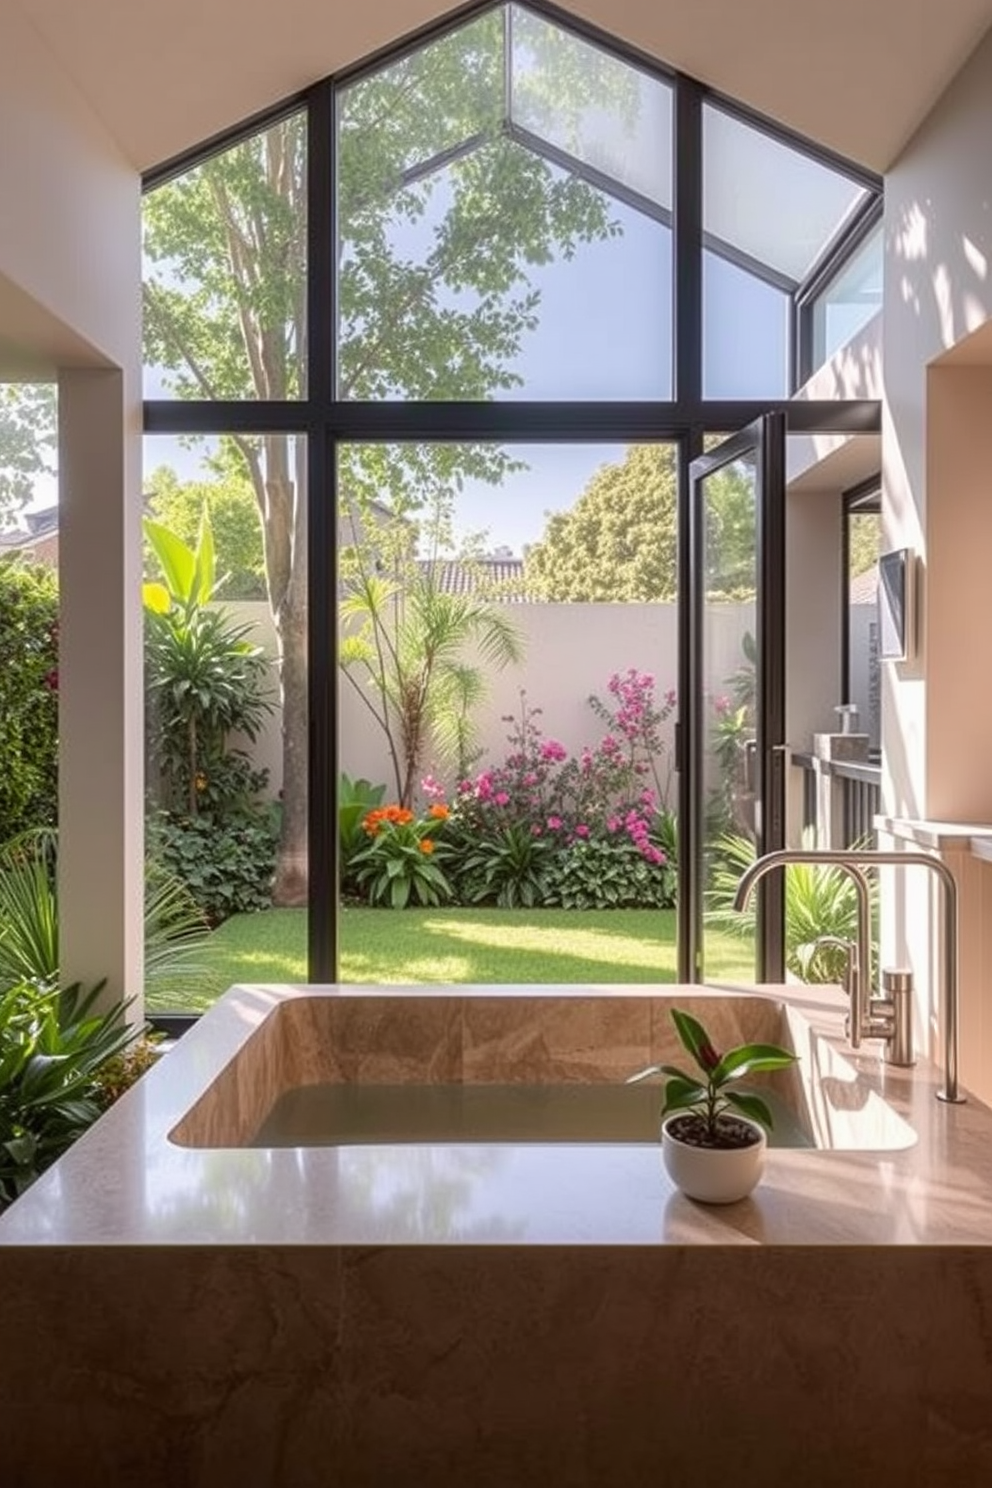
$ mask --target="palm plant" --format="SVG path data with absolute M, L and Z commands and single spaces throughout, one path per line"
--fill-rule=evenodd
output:
M 476 596 L 445 593 L 432 570 L 406 565 L 404 582 L 385 578 L 359 561 L 340 606 L 345 632 L 339 647 L 339 662 L 349 682 L 385 736 L 394 774 L 397 799 L 403 807 L 411 806 L 430 742 L 445 762 L 456 764 L 467 758 L 474 735 L 471 712 L 485 694 L 485 667 L 502 668 L 523 658 L 521 634 L 498 607 Z M 465 660 L 470 647 L 479 658 L 479 666 Z
M 856 942 L 858 935 L 856 889 L 847 875 L 835 867 L 799 863 L 785 868 L 785 930 L 787 970 L 805 983 L 834 983 L 843 981 L 846 959 L 844 949 L 831 941 Z M 757 908 L 754 898 L 743 912 L 733 908 L 739 879 L 755 860 L 755 845 L 749 838 L 727 833 L 714 841 L 706 900 L 705 921 L 715 929 L 744 938 L 755 936 Z M 803 832 L 802 846 L 813 851 L 818 846 L 814 829 Z M 877 912 L 877 882 L 869 879 L 873 918 Z
M 102 983 L 85 993 L 77 984 L 61 989 L 41 986 L 36 982 L 18 981 L 0 993 L 0 1210 L 11 1202 L 100 1115 L 102 1106 L 98 1072 L 140 1036 L 141 1029 L 126 1022 L 127 1004 L 122 1003 L 105 1012 L 93 1011 Z
M 57 833 L 52 829 L 36 829 L 0 848 L 0 989 L 23 982 L 48 990 L 58 987 L 59 978 L 58 906 L 56 865 Z M 203 953 L 210 937 L 205 921 L 181 881 L 154 864 L 147 864 L 145 886 L 145 990 L 151 992 L 182 977 L 185 986 L 208 988 L 212 985 Z

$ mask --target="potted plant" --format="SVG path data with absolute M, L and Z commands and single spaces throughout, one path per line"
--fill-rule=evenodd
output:
M 652 1065 L 629 1078 L 631 1083 L 656 1075 L 667 1075 L 662 1112 L 662 1151 L 666 1169 L 674 1182 L 689 1197 L 708 1203 L 731 1203 L 749 1194 L 761 1177 L 767 1143 L 766 1130 L 773 1126 L 772 1113 L 761 1096 L 727 1088 L 747 1076 L 783 1069 L 796 1062 L 796 1054 L 772 1044 L 745 1044 L 719 1054 L 702 1024 L 691 1015 L 674 1007 L 671 1014 L 680 1042 L 698 1068 L 698 1074 L 667 1064 Z

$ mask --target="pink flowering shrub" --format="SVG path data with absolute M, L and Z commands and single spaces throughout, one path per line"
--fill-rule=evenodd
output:
M 647 875 L 665 870 L 665 902 L 672 902 L 674 876 L 659 837 L 658 822 L 671 819 L 667 801 L 672 768 L 662 731 L 677 702 L 673 690 L 656 699 L 654 678 L 633 668 L 609 678 L 609 702 L 591 696 L 588 702 L 606 730 L 600 739 L 571 755 L 557 739 L 545 736 L 540 725 L 541 709 L 530 705 L 521 691 L 519 714 L 506 716 L 509 749 L 503 761 L 457 783 L 452 804 L 452 830 L 470 846 L 482 840 L 501 840 L 510 829 L 555 844 L 557 863 L 563 854 L 578 853 L 577 862 L 583 861 L 594 846 L 597 863 L 603 854 L 640 861 Z M 646 902 L 658 903 L 657 877 Z M 424 790 L 435 800 L 433 780 Z

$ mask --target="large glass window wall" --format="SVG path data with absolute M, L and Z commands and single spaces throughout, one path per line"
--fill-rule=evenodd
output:
M 805 283 L 853 229 L 881 183 L 585 27 L 508 3 L 436 28 L 387 59 L 318 84 L 267 120 L 148 175 L 145 226 L 146 431 L 184 449 L 196 439 L 203 470 L 174 472 L 176 487 L 212 485 L 212 521 L 226 521 L 224 489 L 236 480 L 252 495 L 243 516 L 254 557 L 231 551 L 239 583 L 253 582 L 276 638 L 275 686 L 293 691 L 296 733 L 279 741 L 278 779 L 306 780 L 306 792 L 275 799 L 276 814 L 293 821 L 293 856 L 277 862 L 276 879 L 292 863 L 293 893 L 308 902 L 309 976 L 332 977 L 337 965 L 339 682 L 337 619 L 343 522 L 357 502 L 408 496 L 442 472 L 452 493 L 488 486 L 498 510 L 521 450 L 541 449 L 536 469 L 554 470 L 550 451 L 589 446 L 615 453 L 663 446 L 682 501 L 685 473 L 707 430 L 738 429 L 771 405 L 785 406 L 795 384 L 794 307 Z M 631 525 L 628 544 L 645 564 L 661 537 Z M 166 476 L 153 477 L 157 502 L 168 496 Z

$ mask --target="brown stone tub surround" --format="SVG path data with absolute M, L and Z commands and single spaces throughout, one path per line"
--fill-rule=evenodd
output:
M 708 1212 L 669 1190 L 651 1149 L 560 1150 L 535 1159 L 528 1193 L 505 1167 L 452 1168 L 444 1149 L 353 1170 L 352 1153 L 181 1147 L 168 1132 L 250 1127 L 256 1113 L 248 1094 L 211 1109 L 217 1084 L 238 1079 L 238 1051 L 257 1036 L 250 1058 L 273 1069 L 267 1094 L 284 1082 L 286 1029 L 333 1023 L 339 1069 L 350 1078 L 422 1068 L 425 1049 L 440 1079 L 480 1058 L 500 1081 L 553 1070 L 557 1078 L 617 1078 L 642 1062 L 665 1008 L 634 989 L 595 989 L 559 1014 L 565 990 L 438 994 L 403 1037 L 391 1033 L 397 990 L 238 988 L 0 1221 L 0 1396 L 4 1426 L 0 1482 L 46 1488 L 70 1472 L 76 1488 L 120 1483 L 207 1488 L 253 1486 L 482 1488 L 634 1488 L 682 1480 L 848 1488 L 857 1483 L 976 1488 L 992 1478 L 992 1112 L 978 1103 L 941 1108 L 929 1066 L 898 1075 L 865 1056 L 828 1097 L 852 1106 L 883 1095 L 915 1129 L 915 1143 L 884 1151 L 771 1151 L 763 1185 L 743 1203 Z M 837 1005 L 821 993 L 805 1002 L 815 1059 L 837 1034 Z M 264 1024 L 269 1010 L 299 1002 L 284 1026 Z M 636 1003 L 639 1034 L 614 1022 Z M 515 1004 L 501 1028 L 492 1004 Z M 665 989 L 682 1003 L 699 990 Z M 543 1236 L 525 1230 L 539 1210 Z

